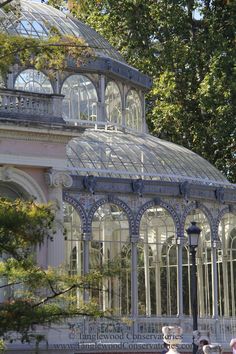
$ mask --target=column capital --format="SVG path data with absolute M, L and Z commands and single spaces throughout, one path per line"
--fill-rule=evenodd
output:
M 138 243 L 139 241 L 139 234 L 132 234 L 130 238 L 131 243 Z
M 178 236 L 176 239 L 176 244 L 182 246 L 184 246 L 186 243 L 186 239 L 183 237 L 182 236 Z
M 215 249 L 221 249 L 222 247 L 222 243 L 220 239 L 213 239 L 212 242 L 212 247 Z
M 83 241 L 91 241 L 92 240 L 92 236 L 90 232 L 84 232 L 83 231 L 82 236 Z
M 68 173 L 64 171 L 60 171 L 54 170 L 53 169 L 46 173 L 45 174 L 45 180 L 47 185 L 52 188 L 62 187 L 66 187 L 67 188 L 71 187 L 73 183 L 73 180 L 69 173 Z

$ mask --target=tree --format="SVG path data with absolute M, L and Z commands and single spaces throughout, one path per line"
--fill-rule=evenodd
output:
M 117 48 L 128 62 L 153 77 L 153 87 L 147 99 L 147 114 L 149 126 L 152 133 L 158 136 L 182 145 L 201 155 L 212 163 L 226 175 L 231 182 L 236 182 L 236 147 L 235 143 L 236 131 L 236 69 L 236 49 L 235 44 L 236 22 L 236 1 L 223 0 L 150 0 L 145 2 L 141 0 L 83 0 L 77 1 L 71 0 L 67 2 L 73 14 L 93 27 L 105 37 Z
M 55 237 L 53 233 L 54 211 L 55 209 L 53 205 L 38 204 L 32 201 L 24 201 L 20 200 L 12 201 L 6 199 L 0 198 L 0 252 L 1 256 L 0 263 L 0 295 L 1 299 L 0 306 L 0 337 L 6 340 L 13 340 L 12 333 L 17 333 L 18 337 L 23 341 L 42 340 L 39 332 L 32 334 L 32 329 L 37 325 L 50 325 L 53 323 L 58 323 L 63 319 L 81 315 L 104 316 L 104 313 L 99 310 L 97 304 L 93 302 L 85 303 L 77 303 L 76 290 L 78 289 L 82 290 L 97 286 L 101 279 L 102 275 L 99 271 L 90 274 L 86 276 L 68 275 L 62 268 L 58 269 L 44 269 L 36 264 L 36 248 L 43 244 L 47 238 Z

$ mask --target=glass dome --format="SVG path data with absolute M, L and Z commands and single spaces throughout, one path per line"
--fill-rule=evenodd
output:
M 182 147 L 146 134 L 141 135 L 125 133 L 117 131 L 91 130 L 87 130 L 78 137 L 72 140 L 67 147 L 68 165 L 69 169 L 80 175 L 89 174 L 96 176 L 106 176 L 124 178 L 142 178 L 148 180 L 179 181 L 191 181 L 196 183 L 220 185 L 230 185 L 226 178 L 213 166 L 208 162 L 196 154 Z
M 108 57 L 123 62 L 125 61 L 120 54 L 101 36 L 94 30 L 80 21 L 48 5 L 27 0 L 20 0 L 20 11 L 16 13 L 12 11 L 6 12 L 0 9 L 0 32 L 6 32 L 11 35 L 15 35 L 28 36 L 38 38 L 45 38 L 49 35 L 52 28 L 57 28 L 61 34 L 70 35 L 84 39 L 89 46 L 93 47 L 97 56 L 104 57 Z

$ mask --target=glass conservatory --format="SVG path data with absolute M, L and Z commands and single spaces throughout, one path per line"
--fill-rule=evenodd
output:
M 7 144 L 7 148 L 0 153 L 1 187 L 5 195 L 22 189 L 44 201 L 55 200 L 59 203 L 58 222 L 64 225 L 67 231 L 66 236 L 58 227 L 59 241 L 47 242 L 39 253 L 39 259 L 44 259 L 44 266 L 63 266 L 69 274 L 83 275 L 98 269 L 116 264 L 120 270 L 108 279 L 103 279 L 97 289 L 86 289 L 77 293 L 78 301 L 94 300 L 102 310 L 112 313 L 112 318 L 95 319 L 85 318 L 72 319 L 58 329 L 61 338 L 51 329 L 48 333 L 48 352 L 59 349 L 66 353 L 101 351 L 97 341 L 105 346 L 108 352 L 123 350 L 136 353 L 135 341 L 151 352 L 157 352 L 156 343 L 162 343 L 161 328 L 165 325 L 181 325 L 184 331 L 183 343 L 192 344 L 191 280 L 190 275 L 191 261 L 186 230 L 193 220 L 201 229 L 197 253 L 198 322 L 200 332 L 208 333 L 212 342 L 220 343 L 226 348 L 232 336 L 236 336 L 236 287 L 234 283 L 236 275 L 236 186 L 230 183 L 218 170 L 205 160 L 189 150 L 149 135 L 145 121 L 145 95 L 151 87 L 151 79 L 126 63 L 117 51 L 101 36 L 83 23 L 45 4 L 27 0 L 21 0 L 20 13 L 0 11 L 0 30 L 11 35 L 29 36 L 37 38 L 47 38 L 50 32 L 50 25 L 56 27 L 61 33 L 83 38 L 88 45 L 94 48 L 97 58 L 82 67 L 70 66 L 52 78 L 48 73 L 14 65 L 0 90 L 0 122 L 2 131 L 9 129 L 5 139 L 16 139 L 8 132 L 15 127 L 19 141 L 25 139 L 27 148 L 14 160 Z M 116 347 L 118 338 L 120 347 Z

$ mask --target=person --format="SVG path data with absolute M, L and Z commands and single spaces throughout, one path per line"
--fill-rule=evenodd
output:
M 233 354 L 236 354 L 236 338 L 233 338 L 230 343 L 230 346 L 232 350 Z
M 163 342 L 163 351 L 162 349 L 161 354 L 165 354 L 169 351 L 169 347 L 167 343 L 165 342 Z
M 204 346 L 209 344 L 209 342 L 205 339 L 201 339 L 203 340 L 200 340 L 197 352 L 197 354 L 204 354 L 203 349 Z

